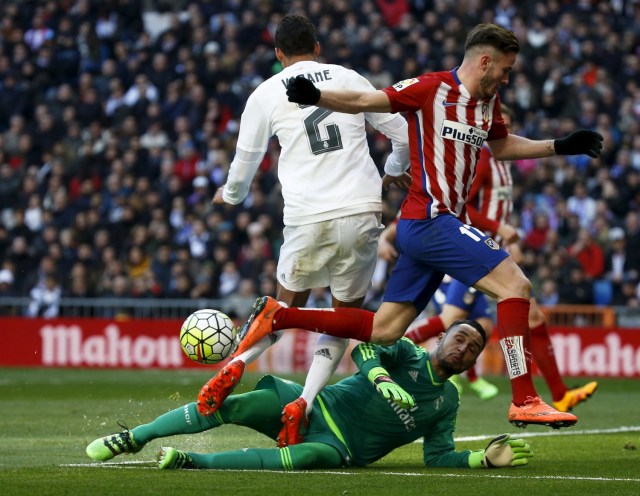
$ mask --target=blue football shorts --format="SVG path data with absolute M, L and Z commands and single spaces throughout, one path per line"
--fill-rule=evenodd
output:
M 487 296 L 481 292 L 456 280 L 453 280 L 449 283 L 442 282 L 433 300 L 436 313 L 441 313 L 444 304 L 452 305 L 463 310 L 468 313 L 467 319 L 476 320 L 480 318 L 492 318 L 492 313 L 487 300 Z M 436 296 L 441 292 L 442 298 Z
M 397 224 L 397 235 L 396 242 L 399 253 L 399 258 L 386 286 L 384 301 L 393 302 L 412 302 L 419 313 L 425 308 L 440 284 L 446 273 L 466 286 L 472 286 L 489 273 L 509 255 L 491 238 L 478 229 L 464 223 L 452 215 L 441 215 L 431 219 L 421 220 L 400 219 Z

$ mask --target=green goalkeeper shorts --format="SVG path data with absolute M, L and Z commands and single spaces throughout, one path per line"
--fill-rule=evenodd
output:
M 308 418 L 309 420 L 309 426 L 302 442 L 310 442 L 327 444 L 334 447 L 340 454 L 343 461 L 344 466 L 351 466 L 351 456 L 347 447 L 334 432 L 331 428 L 325 414 L 333 415 L 333 413 L 323 411 L 321 404 L 321 398 L 317 398 L 313 405 L 312 411 Z M 279 398 L 283 408 L 289 403 L 299 398 L 302 393 L 303 388 L 297 383 L 266 374 L 256 385 L 255 390 L 268 389 L 275 390 Z

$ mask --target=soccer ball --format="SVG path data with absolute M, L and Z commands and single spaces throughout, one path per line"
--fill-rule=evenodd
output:
M 180 330 L 180 342 L 183 350 L 190 359 L 201 364 L 215 364 L 222 361 L 230 355 L 234 346 L 237 330 L 230 318 L 222 312 L 212 309 L 200 309 L 188 316 L 183 323 Z

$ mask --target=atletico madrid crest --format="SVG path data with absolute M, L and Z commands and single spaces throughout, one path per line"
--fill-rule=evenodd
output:
M 494 250 L 499 250 L 500 247 L 499 246 L 492 238 L 489 238 L 485 239 L 485 245 L 486 243 L 488 247 Z
M 482 115 L 484 122 L 488 122 L 489 118 L 489 107 L 487 103 L 483 103 L 482 106 Z

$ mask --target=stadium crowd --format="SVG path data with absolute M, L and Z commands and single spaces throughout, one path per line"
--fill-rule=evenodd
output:
M 538 139 L 558 137 L 583 126 L 605 136 L 602 157 L 562 156 L 514 163 L 514 217 L 521 232 L 526 272 L 542 305 L 608 303 L 637 306 L 640 299 L 640 1 L 390 0 L 202 0 L 198 1 L 124 0 L 5 0 L 0 8 L 0 296 L 32 296 L 27 315 L 57 314 L 45 302 L 61 297 L 187 298 L 228 298 L 275 294 L 275 267 L 282 236 L 282 201 L 277 180 L 278 142 L 272 142 L 245 202 L 238 206 L 212 206 L 209 200 L 223 182 L 235 148 L 239 119 L 248 95 L 261 82 L 281 69 L 273 51 L 273 31 L 283 13 L 304 13 L 318 26 L 322 60 L 354 68 L 379 88 L 424 72 L 453 68 L 461 62 L 466 32 L 478 22 L 495 22 L 515 31 L 523 48 L 502 98 L 517 113 L 512 133 Z M 369 129 L 370 153 L 381 168 L 390 147 L 385 138 Z M 384 222 L 392 220 L 404 196 L 401 190 L 384 191 Z

